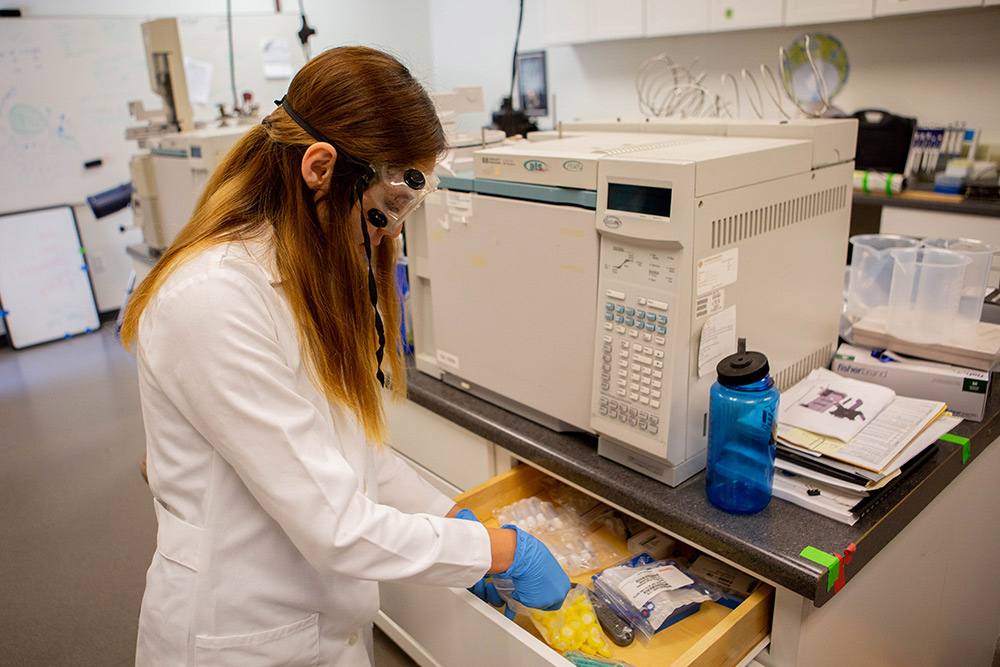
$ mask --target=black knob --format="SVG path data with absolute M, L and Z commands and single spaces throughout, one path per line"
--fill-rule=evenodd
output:
M 411 168 L 404 171 L 404 181 L 408 187 L 414 190 L 420 190 L 425 187 L 426 181 L 422 172 L 417 169 Z
M 374 227 L 380 228 L 384 228 L 388 223 L 386 215 L 378 209 L 369 209 L 367 214 L 368 220 Z

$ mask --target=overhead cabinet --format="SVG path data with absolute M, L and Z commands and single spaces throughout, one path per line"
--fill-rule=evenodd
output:
M 827 0 L 785 0 L 785 25 L 797 25 L 841 21 L 862 20 L 874 18 L 874 0 L 841 0 L 834 2 Z
M 687 0 L 647 0 L 645 9 L 646 15 L 646 37 L 704 33 L 709 32 L 709 8 L 706 3 Z
M 983 6 L 983 0 L 875 0 L 875 17 L 903 14 L 926 12 L 941 10 Z
M 640 38 L 644 36 L 644 0 L 617 0 L 611 3 L 604 0 L 539 0 L 538 5 L 543 42 L 550 45 L 564 45 L 618 39 Z
M 782 25 L 783 19 L 783 0 L 710 0 L 709 28 L 713 31 L 737 30 L 776 26 Z

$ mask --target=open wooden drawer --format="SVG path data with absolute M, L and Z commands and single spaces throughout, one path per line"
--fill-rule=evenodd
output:
M 441 665 L 445 667 L 499 667 L 570 664 L 540 638 L 528 618 L 519 614 L 516 624 L 467 591 L 401 584 L 382 584 L 382 610 L 378 625 L 422 665 Z M 612 646 L 615 657 L 638 667 L 736 665 L 762 646 L 771 629 L 774 589 L 764 583 L 734 611 L 714 603 L 705 603 L 697 613 L 658 633 L 646 647 L 637 642 L 628 647 Z M 472 510 L 487 526 L 496 526 L 491 511 L 535 494 L 544 497 L 554 481 L 542 472 L 527 465 L 520 465 L 456 497 L 456 502 Z M 589 581 L 589 574 L 572 578 L 578 582 Z M 607 541 L 615 540 L 609 535 L 602 535 Z

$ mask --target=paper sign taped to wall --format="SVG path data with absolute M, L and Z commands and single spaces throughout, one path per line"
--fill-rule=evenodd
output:
M 737 351 L 736 326 L 736 304 L 727 308 L 706 320 L 701 333 L 698 356 L 698 376 L 702 377 L 715 371 L 716 366 L 721 359 Z
M 190 102 L 196 104 L 208 104 L 209 100 L 213 67 L 212 63 L 184 57 L 184 68 Z
M 263 74 L 266 79 L 291 79 L 294 73 L 292 68 L 289 42 L 281 39 L 262 39 L 261 44 Z

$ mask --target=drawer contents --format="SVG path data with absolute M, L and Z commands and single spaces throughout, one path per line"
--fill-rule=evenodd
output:
M 565 654 L 565 658 L 576 667 L 633 667 L 630 663 L 612 658 L 603 658 L 595 656 L 591 656 L 578 651 L 570 651 Z
M 710 556 L 702 554 L 696 557 L 688 569 L 688 573 L 698 577 L 718 591 L 722 595 L 716 602 L 732 609 L 736 608 L 760 586 L 760 582 L 732 567 Z
M 594 590 L 618 615 L 628 620 L 644 643 L 648 643 L 654 634 L 697 612 L 703 602 L 718 600 L 721 596 L 696 578 L 686 574 L 674 560 L 657 561 L 644 553 L 617 566 L 609 568 L 594 576 Z
M 627 545 L 630 554 L 637 555 L 644 553 L 650 555 L 653 559 L 660 560 L 673 556 L 678 548 L 675 540 L 652 528 L 646 528 L 628 538 Z
M 599 569 L 620 560 L 623 556 L 606 541 L 591 530 L 572 509 L 560 505 L 558 509 L 551 503 L 533 496 L 491 511 L 500 526 L 513 525 L 532 534 L 544 543 L 569 576 L 574 576 Z
M 500 526 L 498 519 L 520 523 L 519 529 L 536 531 L 541 542 L 546 542 L 546 533 L 553 534 L 571 525 L 596 548 L 599 539 L 610 551 L 599 567 L 569 576 L 588 602 L 591 617 L 570 619 L 567 626 L 565 616 L 546 627 L 544 617 L 513 603 L 507 611 L 515 624 L 573 664 L 588 667 L 691 667 L 704 664 L 734 665 L 764 640 L 770 630 L 773 589 L 750 578 L 741 581 L 739 572 L 726 572 L 718 561 L 700 560 L 706 578 L 688 571 L 689 566 L 705 557 L 690 545 L 571 486 L 554 479 L 532 466 L 518 465 L 489 482 L 456 498 L 456 503 L 477 513 L 488 527 Z M 698 583 L 706 601 L 690 603 L 663 619 L 653 618 L 646 599 L 633 607 L 633 615 L 619 614 L 606 602 L 601 605 L 595 580 L 608 579 L 607 572 L 637 556 L 645 563 L 673 564 L 683 576 Z M 577 642 L 576 629 L 599 629 L 605 651 L 604 656 L 592 645 L 588 647 L 593 653 L 572 649 L 567 630 Z M 557 658 L 525 659 L 515 664 L 528 666 L 563 664 Z M 492 579 L 500 596 L 509 595 L 510 583 L 493 575 Z M 505 640 L 509 622 L 498 613 L 497 634 Z M 632 626 L 640 619 L 648 625 L 651 639 Z M 566 648 L 559 646 L 554 630 L 564 634 Z M 737 602 L 754 585 L 757 589 L 741 603 Z M 486 664 L 474 659 L 454 664 Z M 580 594 L 562 606 L 567 610 Z M 652 633 L 652 623 L 659 621 L 656 632 Z M 634 567 L 627 574 L 640 574 Z M 521 514 L 514 516 L 515 505 Z M 644 605 L 647 616 L 641 614 Z
M 611 656 L 611 651 L 599 623 L 586 588 L 580 585 L 575 585 L 570 590 L 561 608 L 555 611 L 530 611 L 531 619 L 541 635 L 549 645 L 561 652 L 573 650 L 582 652 L 589 655 Z
M 593 591 L 589 591 L 590 599 L 602 629 L 615 644 L 622 647 L 630 645 L 634 640 L 634 632 L 631 626 L 614 612 L 600 596 L 596 595 Z

